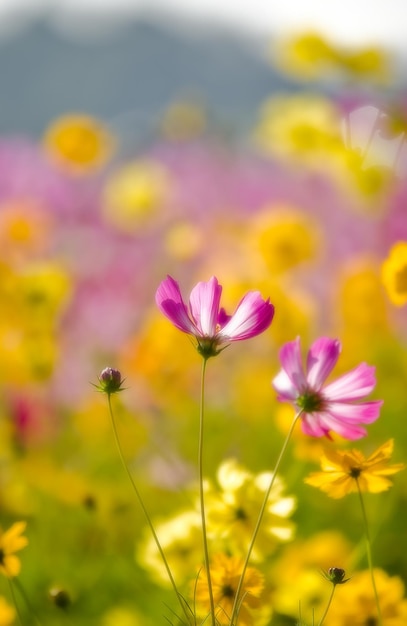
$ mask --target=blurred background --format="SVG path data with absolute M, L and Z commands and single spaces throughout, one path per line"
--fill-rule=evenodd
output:
M 248 289 L 259 290 L 275 304 L 276 316 L 269 330 L 251 341 L 234 345 L 208 364 L 206 474 L 220 493 L 217 468 L 232 457 L 254 474 L 272 469 L 292 418 L 291 408 L 278 404 L 270 382 L 279 370 L 278 349 L 300 334 L 304 350 L 320 335 L 338 337 L 343 344 L 337 375 L 365 361 L 377 368 L 376 398 L 385 399 L 381 417 L 356 446 L 366 455 L 393 438 L 395 464 L 407 458 L 406 412 L 407 348 L 407 102 L 405 8 L 402 0 L 342 1 L 231 2 L 164 0 L 1 0 L 0 13 L 0 525 L 4 530 L 19 519 L 27 522 L 28 545 L 21 553 L 21 581 L 31 606 L 17 593 L 24 624 L 41 624 L 101 626 L 145 626 L 176 621 L 174 601 L 144 527 L 145 522 L 117 456 L 105 397 L 92 386 L 105 366 L 118 367 L 126 379 L 124 392 L 113 398 L 124 453 L 169 552 L 185 596 L 201 565 L 200 544 L 192 518 L 196 510 L 196 458 L 200 360 L 190 341 L 157 311 L 153 295 L 166 273 L 178 280 L 186 299 L 194 284 L 215 274 L 223 287 L 224 306 L 230 313 Z M 324 449 L 350 446 L 338 438 L 331 442 L 303 436 L 298 428 L 282 470 L 286 493 L 296 499 L 291 540 L 268 543 L 259 566 L 266 581 L 267 610 L 250 625 L 294 626 L 300 597 L 305 623 L 312 624 L 312 610 L 321 613 L 329 591 L 318 570 L 336 566 L 363 573 L 367 567 L 357 495 L 334 501 L 302 482 L 308 472 L 316 470 Z M 388 493 L 368 494 L 366 503 L 382 593 L 389 599 L 382 626 L 403 626 L 407 620 L 405 540 L 406 481 L 401 473 Z M 373 625 L 374 604 L 359 605 L 356 584 L 347 601 L 350 617 L 333 604 L 329 626 Z M 0 626 L 18 624 L 6 578 L 0 585 Z

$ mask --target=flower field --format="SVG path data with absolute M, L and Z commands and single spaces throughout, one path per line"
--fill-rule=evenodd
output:
M 176 101 L 134 146 L 106 120 L 69 111 L 50 122 L 42 137 L 10 136 L 0 138 L 0 386 L 1 390 L 0 449 L 0 626 L 151 626 L 159 624 L 211 626 L 403 626 L 407 623 L 406 479 L 407 428 L 407 103 L 384 53 L 374 49 L 344 52 L 315 37 L 305 36 L 284 44 L 277 54 L 282 70 L 305 81 L 296 93 L 272 95 L 246 124 L 247 129 L 229 133 L 197 102 Z

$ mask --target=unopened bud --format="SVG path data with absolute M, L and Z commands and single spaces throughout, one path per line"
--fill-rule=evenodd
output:
M 326 579 L 334 585 L 343 584 L 347 582 L 350 578 L 345 579 L 345 570 L 341 568 L 333 567 L 332 567 L 328 569 L 327 573 L 324 572 L 323 574 Z
M 99 385 L 97 386 L 99 390 L 108 394 L 116 393 L 122 391 L 122 385 L 124 381 L 119 370 L 109 367 L 104 368 L 98 377 L 99 381 Z
M 57 587 L 50 589 L 49 594 L 50 598 L 56 606 L 60 608 L 65 609 L 71 604 L 71 598 L 66 590 Z

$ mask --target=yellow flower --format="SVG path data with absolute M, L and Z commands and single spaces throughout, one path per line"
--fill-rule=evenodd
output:
M 202 552 L 202 538 L 201 519 L 199 513 L 194 511 L 185 511 L 164 522 L 154 524 L 172 573 L 177 581 L 185 581 L 196 575 L 196 563 L 200 560 Z M 169 586 L 169 580 L 160 555 L 157 550 L 156 544 L 149 531 L 144 542 L 137 551 L 137 559 L 150 573 L 158 584 Z
M 221 537 L 232 553 L 245 554 L 254 531 L 260 509 L 264 500 L 264 496 L 271 479 L 271 473 L 266 472 L 255 475 L 246 470 L 233 459 L 224 462 L 219 468 L 217 476 L 220 489 L 208 489 L 207 500 L 207 530 L 210 537 Z M 294 526 L 289 517 L 295 508 L 295 501 L 293 497 L 283 497 L 284 484 L 278 476 L 272 488 L 265 511 L 262 523 L 252 555 L 253 560 L 262 561 L 275 549 L 276 544 L 292 539 Z
M 299 209 L 289 206 L 277 206 L 268 207 L 258 215 L 253 226 L 253 242 L 267 266 L 268 270 L 274 274 L 286 271 L 305 262 L 314 260 L 318 253 L 319 235 L 317 225 Z
M 133 232 L 149 223 L 162 208 L 168 195 L 169 187 L 169 176 L 165 168 L 157 162 L 145 159 L 127 163 L 114 172 L 107 182 L 104 192 L 103 212 L 107 220 L 121 230 Z
M 379 82 L 386 82 L 390 76 L 390 64 L 389 59 L 383 49 L 373 46 L 369 46 L 356 50 L 344 51 L 341 55 L 340 59 L 342 67 L 356 78 L 363 77 L 369 78 Z
M 335 78 L 339 75 L 353 76 L 357 79 L 361 77 L 378 81 L 386 80 L 389 76 L 389 60 L 382 49 L 372 46 L 356 49 L 350 49 L 333 45 L 317 32 L 311 31 L 307 31 L 285 38 L 279 41 L 274 52 L 273 59 L 282 70 L 303 80 L 316 79 L 324 75 L 330 79 Z
M 376 268 L 373 259 L 362 259 L 358 260 L 354 258 L 344 270 L 340 278 L 338 294 L 340 299 L 337 305 L 343 319 L 346 331 L 354 331 L 355 339 L 366 336 L 370 342 L 373 335 L 387 329 L 386 304 L 379 273 Z
M 404 469 L 405 465 L 401 463 L 388 466 L 393 450 L 394 441 L 391 439 L 381 446 L 367 458 L 359 451 L 355 449 L 342 451 L 326 451 L 321 459 L 321 467 L 323 471 L 313 473 L 305 479 L 305 483 L 319 488 L 333 498 L 341 498 L 349 493 L 358 491 L 376 493 L 384 491 L 391 487 L 392 483 L 388 477 Z
M 352 579 L 346 586 L 346 594 L 334 599 L 329 611 L 329 626 L 366 626 L 379 624 L 377 613 L 377 607 L 371 583 L 371 573 L 369 569 L 352 575 Z M 381 610 L 383 626 L 404 626 L 407 622 L 407 601 L 404 597 L 404 586 L 402 580 L 396 576 L 389 577 L 382 569 L 374 569 L 374 574 Z
M 303 80 L 310 79 L 315 79 L 332 69 L 332 66 L 336 59 L 336 52 L 326 39 L 322 37 L 319 33 L 311 31 L 308 31 L 289 37 L 284 38 L 277 43 L 277 49 L 273 50 L 273 59 L 283 71 L 298 77 Z
M 281 556 L 271 563 L 271 569 L 269 574 L 273 588 L 273 605 L 276 612 L 296 618 L 298 614 L 299 598 L 301 602 L 301 610 L 304 617 L 310 615 L 314 610 L 316 615 L 322 613 L 327 601 L 327 586 L 321 575 L 321 571 L 327 570 L 335 564 L 347 570 L 350 566 L 353 546 L 338 530 L 328 530 L 313 535 L 308 539 L 299 539 L 284 547 Z
M 0 626 L 12 626 L 13 623 L 16 616 L 16 612 L 14 608 L 8 604 L 4 598 L 0 596 Z
M 302 163 L 313 165 L 319 168 L 329 164 L 326 160 L 328 155 L 335 155 L 337 151 L 343 144 L 340 127 L 340 113 L 331 102 L 324 98 L 312 95 L 296 95 L 287 97 L 274 97 L 265 102 L 260 112 L 260 119 L 255 132 L 255 140 L 260 149 L 269 154 L 275 155 Z
M 392 303 L 398 306 L 402 306 L 407 303 L 407 242 L 401 241 L 393 245 L 387 258 L 382 265 L 382 280 Z
M 225 626 L 229 625 L 238 586 L 243 567 L 243 560 L 235 556 L 230 556 L 221 553 L 214 555 L 211 565 L 211 576 L 216 617 L 218 626 Z M 239 626 L 251 626 L 258 623 L 256 616 L 256 609 L 261 609 L 262 603 L 262 593 L 264 589 L 264 578 L 260 571 L 252 567 L 247 567 L 244 581 L 241 591 L 240 609 L 238 622 Z M 196 603 L 198 613 L 204 617 L 208 614 L 210 610 L 208 585 L 205 573 L 201 569 L 201 573 L 193 588 L 195 595 L 194 599 Z
M 51 157 L 61 166 L 73 173 L 85 173 L 104 164 L 111 154 L 113 150 L 114 141 L 112 136 L 102 123 L 93 117 L 83 114 L 71 114 L 59 118 L 52 123 L 46 131 L 44 139 L 44 147 Z
M 7 577 L 13 577 L 19 574 L 21 567 L 20 560 L 14 553 L 25 547 L 29 543 L 26 537 L 22 535 L 26 527 L 26 522 L 21 521 L 15 523 L 6 531 L 0 534 L 0 571 Z

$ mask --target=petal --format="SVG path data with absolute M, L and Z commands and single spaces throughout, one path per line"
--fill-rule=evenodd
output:
M 310 436 L 317 437 L 327 436 L 329 433 L 329 429 L 323 424 L 319 418 L 319 414 L 303 414 L 301 417 L 301 421 L 302 431 L 306 434 Z
M 12 577 L 17 576 L 20 572 L 21 568 L 21 564 L 20 559 L 13 554 L 4 556 L 4 569 L 8 577 Z
M 248 292 L 241 300 L 237 307 L 235 312 L 219 333 L 219 336 L 231 341 L 235 341 L 247 339 L 256 336 L 268 328 L 274 316 L 274 306 L 270 303 L 269 299 L 265 301 L 259 292 Z
M 284 370 L 280 370 L 279 374 L 273 379 L 272 384 L 273 387 L 278 394 L 278 401 L 284 401 L 295 402 L 299 394 L 297 388 L 293 383 Z
M 26 526 L 26 521 L 21 521 L 19 522 L 15 522 L 8 530 L 4 532 L 1 538 L 1 543 L 3 551 L 7 554 L 17 551 L 25 547 L 28 543 L 28 539 L 22 534 L 25 530 Z
M 356 481 L 348 475 L 341 474 L 327 475 L 325 481 L 322 472 L 311 474 L 306 478 L 304 480 L 305 483 L 311 485 L 320 489 L 331 497 L 337 499 L 341 498 L 349 493 L 357 491 Z
M 351 440 L 355 440 L 366 436 L 367 432 L 364 428 L 351 422 L 337 418 L 327 412 L 325 413 L 319 413 L 320 424 L 327 430 L 327 432 L 331 431 L 335 432 L 345 439 Z
M 353 425 L 355 422 L 368 424 L 373 422 L 380 416 L 380 409 L 383 403 L 382 401 L 373 401 L 369 402 L 356 404 L 349 404 L 338 402 L 329 404 L 325 412 L 333 416 L 336 419 L 338 419 L 344 422 L 348 421 Z
M 359 484 L 362 491 L 373 493 L 379 493 L 387 490 L 394 484 L 391 480 L 382 476 L 376 474 L 372 474 L 368 472 L 362 472 L 359 478 Z
M 307 381 L 304 372 L 301 359 L 300 339 L 298 336 L 295 341 L 288 342 L 282 347 L 279 353 L 280 361 L 283 369 L 291 381 L 292 385 L 296 388 L 299 394 L 305 390 L 307 386 Z
M 220 301 L 222 291 L 222 287 L 218 283 L 216 277 L 212 277 L 208 282 L 200 282 L 192 289 L 189 302 L 191 314 L 194 321 L 201 334 L 208 337 L 213 337 L 217 334 L 217 329 Z
M 369 394 L 373 390 L 376 383 L 375 374 L 375 368 L 363 362 L 351 371 L 329 384 L 324 389 L 324 396 L 329 400 L 349 401 L 362 398 Z
M 161 282 L 156 292 L 155 300 L 158 307 L 165 316 L 172 322 L 175 327 L 184 332 L 189 333 L 194 335 L 199 334 L 198 330 L 189 317 L 187 309 L 182 297 L 178 283 L 172 277 L 168 276 L 165 280 Z
M 316 340 L 312 345 L 307 356 L 307 380 L 309 385 L 316 390 L 320 389 L 336 364 L 341 350 L 341 345 L 338 340 L 334 340 L 323 337 Z

